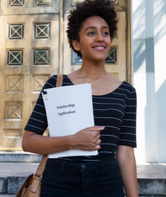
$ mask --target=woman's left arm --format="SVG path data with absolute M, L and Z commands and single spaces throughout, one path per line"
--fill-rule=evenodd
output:
M 136 164 L 135 157 L 133 148 L 132 147 L 120 145 L 117 151 L 116 152 L 116 159 L 119 165 L 120 171 L 122 178 L 126 194 L 127 197 L 138 197 L 138 190 L 137 181 Z

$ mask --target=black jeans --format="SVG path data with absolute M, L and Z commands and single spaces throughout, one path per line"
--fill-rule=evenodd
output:
M 120 174 L 118 165 L 114 157 L 111 157 L 104 160 L 91 161 L 83 162 L 67 161 L 59 159 L 48 159 L 42 180 L 42 184 L 41 197 L 124 197 L 123 186 Z

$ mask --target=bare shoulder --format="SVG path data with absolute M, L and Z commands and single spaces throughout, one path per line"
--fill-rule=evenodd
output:
M 67 76 L 75 78 L 79 78 L 83 75 L 80 70 L 80 69 L 77 70 L 72 72 L 68 74 L 67 75 Z
M 90 83 L 92 86 L 92 91 L 93 95 L 102 95 L 107 94 L 113 91 L 119 87 L 123 82 L 117 79 L 113 76 L 110 74 L 106 72 L 101 76 L 96 78 L 92 78 L 85 75 L 79 75 L 81 74 L 77 71 L 76 71 L 67 75 L 72 82 L 73 84 L 78 85 L 76 84 Z
M 104 79 L 106 79 L 108 84 L 110 84 L 116 88 L 116 87 L 120 86 L 123 82 L 119 80 L 112 75 L 108 73 L 107 72 L 106 78 Z
M 70 79 L 75 80 L 79 79 L 83 76 L 78 72 L 78 70 L 75 71 L 68 74 L 67 75 Z
M 97 81 L 94 83 L 92 83 L 92 89 L 93 95 L 104 95 L 109 93 L 117 89 L 123 82 L 115 78 L 115 77 L 108 73 L 107 73 Z
M 73 78 L 77 76 L 77 72 L 75 71 L 73 72 L 72 72 L 66 75 L 70 78 Z

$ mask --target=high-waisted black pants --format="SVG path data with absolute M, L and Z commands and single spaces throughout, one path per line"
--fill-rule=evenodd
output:
M 119 168 L 115 158 L 110 156 L 108 159 L 102 160 L 82 162 L 68 161 L 60 159 L 48 159 L 42 180 L 42 184 L 41 197 L 124 197 L 123 186 L 121 177 L 119 172 Z

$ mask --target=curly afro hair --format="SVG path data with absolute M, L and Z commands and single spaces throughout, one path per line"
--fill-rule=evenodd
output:
M 75 9 L 70 11 L 70 15 L 68 17 L 68 27 L 66 33 L 67 31 L 68 40 L 71 48 L 76 52 L 78 56 L 82 57 L 81 53 L 80 52 L 75 50 L 72 45 L 72 41 L 75 40 L 79 41 L 79 32 L 81 28 L 84 21 L 89 17 L 94 16 L 98 16 L 104 19 L 107 23 L 109 27 L 110 34 L 111 40 L 113 39 L 115 35 L 115 31 L 117 30 L 117 22 L 118 22 L 116 18 L 117 17 L 117 13 L 116 13 L 113 5 L 110 0 L 85 0 L 84 2 L 80 3 L 77 4 Z

